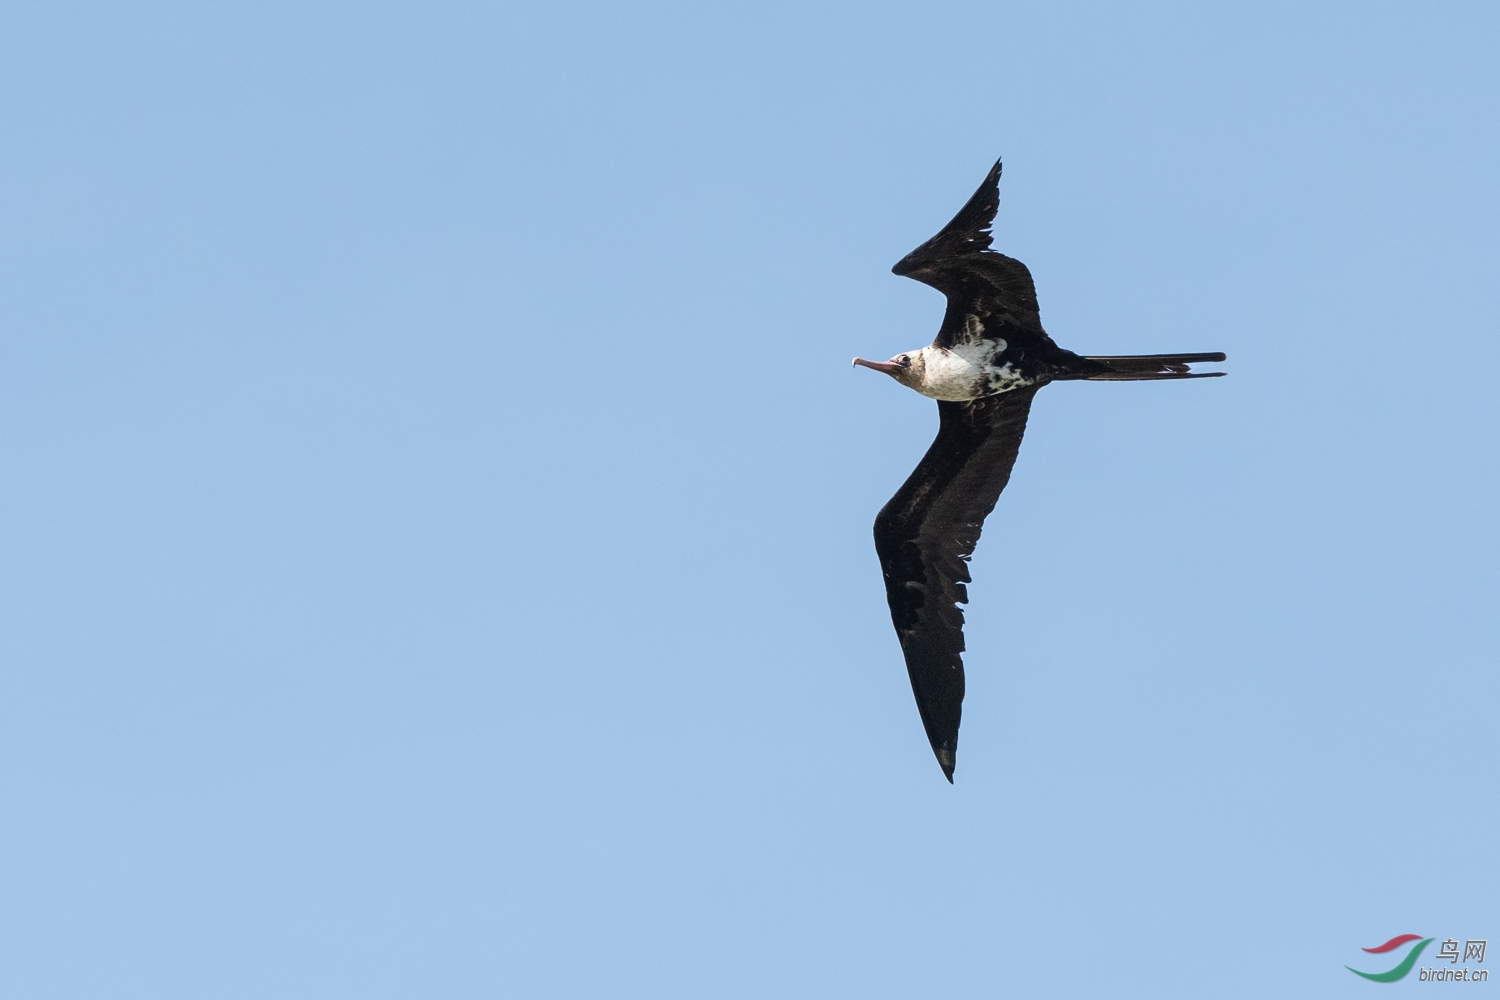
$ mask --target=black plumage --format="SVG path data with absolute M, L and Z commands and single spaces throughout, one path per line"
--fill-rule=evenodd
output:
M 945 776 L 952 782 L 964 689 L 962 604 L 967 603 L 968 564 L 985 522 L 1010 478 L 1035 393 L 1054 380 L 1150 380 L 1207 377 L 1224 373 L 1189 371 L 1193 362 L 1225 360 L 1221 353 L 1086 358 L 1057 346 L 1042 327 L 1032 278 L 1025 264 L 990 249 L 1001 165 L 997 162 L 974 195 L 946 227 L 895 265 L 893 272 L 927 283 L 946 294 L 948 307 L 932 346 L 882 362 L 856 360 L 938 400 L 941 429 L 914 472 L 875 518 L 874 533 L 892 618 L 901 645 L 924 728 Z

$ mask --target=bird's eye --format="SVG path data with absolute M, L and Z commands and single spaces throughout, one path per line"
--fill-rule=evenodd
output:
M 911 363 L 908 355 L 902 355 L 897 358 L 897 362 L 904 367 L 909 367 Z

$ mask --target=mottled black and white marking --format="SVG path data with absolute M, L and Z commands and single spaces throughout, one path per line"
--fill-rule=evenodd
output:
M 856 358 L 853 363 L 880 371 L 938 402 L 941 429 L 914 472 L 876 517 L 874 533 L 891 613 L 926 734 L 945 776 L 952 782 L 964 689 L 962 604 L 967 602 L 968 565 L 985 521 L 1010 477 L 1034 395 L 1047 383 L 1060 380 L 1154 380 L 1211 377 L 1224 372 L 1191 372 L 1192 363 L 1225 361 L 1223 353 L 1107 357 L 1078 355 L 1057 346 L 1041 326 L 1033 280 L 1024 263 L 991 250 L 990 226 L 998 209 L 999 161 L 970 200 L 944 229 L 893 266 L 893 273 L 917 279 L 945 293 L 948 308 L 932 345 L 879 362 Z

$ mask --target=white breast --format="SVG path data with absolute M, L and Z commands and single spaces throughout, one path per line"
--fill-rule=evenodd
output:
M 1031 382 L 1012 370 L 1009 363 L 997 366 L 992 363 L 1008 346 L 1004 340 L 981 340 L 957 345 L 951 349 L 928 346 L 922 352 L 924 362 L 923 383 L 918 391 L 932 398 L 953 401 L 966 401 L 1008 390 Z

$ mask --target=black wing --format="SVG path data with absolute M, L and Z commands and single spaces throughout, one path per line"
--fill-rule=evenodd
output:
M 941 423 L 938 435 L 917 468 L 876 517 L 874 532 L 892 617 L 902 648 L 917 704 L 929 741 L 948 780 L 952 782 L 964 684 L 961 654 L 964 649 L 962 603 L 967 603 L 968 561 L 977 543 L 983 523 L 1010 478 L 1036 388 L 1032 387 L 967 402 L 939 401 Z
M 998 207 L 998 184 L 1002 165 L 998 160 L 973 196 L 944 229 L 901 260 L 892 269 L 895 274 L 911 277 L 944 292 L 949 304 L 934 345 L 951 348 L 975 333 L 966 318 L 975 316 L 990 337 L 1006 337 L 1003 327 L 1018 327 L 1051 343 L 1041 325 L 1034 285 L 1028 269 L 1022 262 L 989 249 L 992 241 L 990 229 Z

